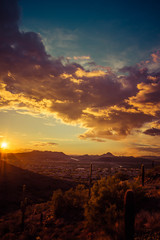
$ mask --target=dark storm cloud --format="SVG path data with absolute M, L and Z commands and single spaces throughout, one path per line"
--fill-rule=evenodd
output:
M 152 129 L 148 129 L 143 132 L 144 134 L 152 136 L 160 136 L 160 129 L 154 128 L 150 128 Z
M 155 148 L 149 147 L 140 147 L 136 149 L 139 151 L 145 152 L 149 152 L 153 154 L 154 153 L 155 153 L 159 155 L 160 153 L 160 148 L 159 147 Z
M 10 109 L 27 111 L 31 113 L 53 114 L 55 117 L 60 118 L 65 122 L 70 123 L 77 123 L 89 129 L 79 137 L 83 139 L 89 138 L 100 142 L 107 138 L 118 140 L 125 137 L 131 133 L 133 129 L 140 128 L 146 123 L 159 120 L 160 106 L 160 72 L 159 51 L 152 55 L 152 59 L 147 62 L 142 63 L 135 66 L 125 67 L 118 73 L 113 72 L 111 68 L 100 66 L 93 63 L 94 71 L 87 71 L 80 65 L 76 63 L 70 63 L 68 60 L 64 65 L 64 58 L 52 58 L 46 51 L 40 35 L 33 32 L 21 32 L 18 27 L 19 15 L 18 1 L 6 0 L 0 1 L 0 109 Z
M 0 20 L 1 24 L 0 28 L 1 30 L 3 29 L 7 30 L 8 29 L 12 30 L 11 32 L 17 31 L 18 30 L 18 26 L 17 24 L 19 20 L 19 15 L 18 0 L 1 0 L 0 7 Z

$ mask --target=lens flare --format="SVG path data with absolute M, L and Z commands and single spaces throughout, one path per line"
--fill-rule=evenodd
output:
M 2 142 L 1 147 L 2 149 L 6 149 L 8 145 L 7 142 Z

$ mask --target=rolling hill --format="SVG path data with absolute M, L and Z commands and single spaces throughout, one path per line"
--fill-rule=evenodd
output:
M 18 209 L 20 205 L 20 201 L 22 200 L 22 188 L 25 183 L 26 187 L 26 196 L 29 200 L 31 204 L 33 203 L 40 202 L 48 200 L 52 195 L 53 191 L 60 188 L 63 190 L 65 190 L 75 186 L 74 182 L 57 179 L 51 178 L 47 176 L 42 175 L 26 170 L 20 168 L 3 161 L 0 161 L 0 215 L 4 214 L 13 210 Z

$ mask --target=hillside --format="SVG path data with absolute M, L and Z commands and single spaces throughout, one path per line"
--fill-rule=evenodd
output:
M 44 151 L 37 151 L 35 150 L 30 152 L 16 153 L 11 153 L 7 154 L 7 158 L 12 164 L 20 166 L 20 167 L 25 165 L 37 162 L 38 164 L 39 160 L 41 162 L 69 162 L 71 159 L 71 157 L 67 155 L 62 152 L 58 152 Z
M 61 160 L 66 161 L 71 159 L 70 157 L 62 152 L 58 152 L 46 151 L 41 151 L 33 150 L 35 151 L 20 153 L 16 153 L 15 155 L 19 160 L 19 158 L 23 160 L 24 159 L 37 159 L 38 157 L 42 159 L 40 160 L 50 160 L 48 159 L 57 160 Z
M 135 200 L 135 233 L 134 240 L 160 240 L 160 224 L 159 220 L 160 214 L 160 167 L 147 170 L 144 187 L 142 187 L 140 179 L 135 179 L 131 182 L 125 181 L 120 182 L 116 176 L 108 177 L 108 179 L 102 179 L 95 183 L 91 189 L 91 196 L 88 200 L 88 189 L 84 186 L 80 185 L 75 188 L 68 191 L 55 191 L 51 201 L 46 202 L 39 204 L 35 204 L 26 207 L 23 229 L 21 222 L 22 211 L 19 210 L 0 218 L 0 238 L 4 240 L 8 239 L 13 240 L 28 240 L 32 239 L 47 240 L 54 239 L 63 240 L 103 240 L 124 240 L 124 198 L 126 189 L 133 189 Z
M 7 163 L 3 161 L 0 161 L 0 215 L 1 215 L 16 209 L 19 208 L 20 202 L 22 198 L 22 187 L 24 183 L 26 186 L 26 195 L 30 202 L 30 203 L 41 202 L 49 199 L 52 195 L 53 190 L 58 189 L 60 188 L 64 190 L 68 189 L 73 186 L 74 186 L 74 183 L 69 181 L 61 180 L 56 179 L 45 176 L 26 170 L 20 168 Z

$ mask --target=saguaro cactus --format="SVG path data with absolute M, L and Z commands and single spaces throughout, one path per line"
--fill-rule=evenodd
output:
M 92 162 L 90 166 L 90 170 L 89 183 L 89 199 L 91 194 L 91 190 L 92 178 Z
M 21 205 L 20 206 L 22 214 L 21 221 L 21 228 L 23 232 L 24 228 L 24 227 L 25 213 L 28 202 L 28 200 L 26 197 L 22 202 L 21 200 Z
M 40 216 L 40 224 L 42 228 L 43 225 L 43 213 L 41 213 Z
M 124 201 L 124 207 L 125 211 L 124 215 L 125 227 L 125 240 L 134 240 L 134 231 L 135 215 L 135 207 L 134 198 L 134 194 L 133 190 L 129 189 L 128 189 L 125 194 Z
M 141 168 L 141 174 L 142 182 L 142 186 L 144 186 L 144 182 L 145 174 L 144 165 L 142 163 Z
M 24 184 L 22 189 L 23 195 L 23 201 L 25 199 L 26 189 L 26 185 Z

